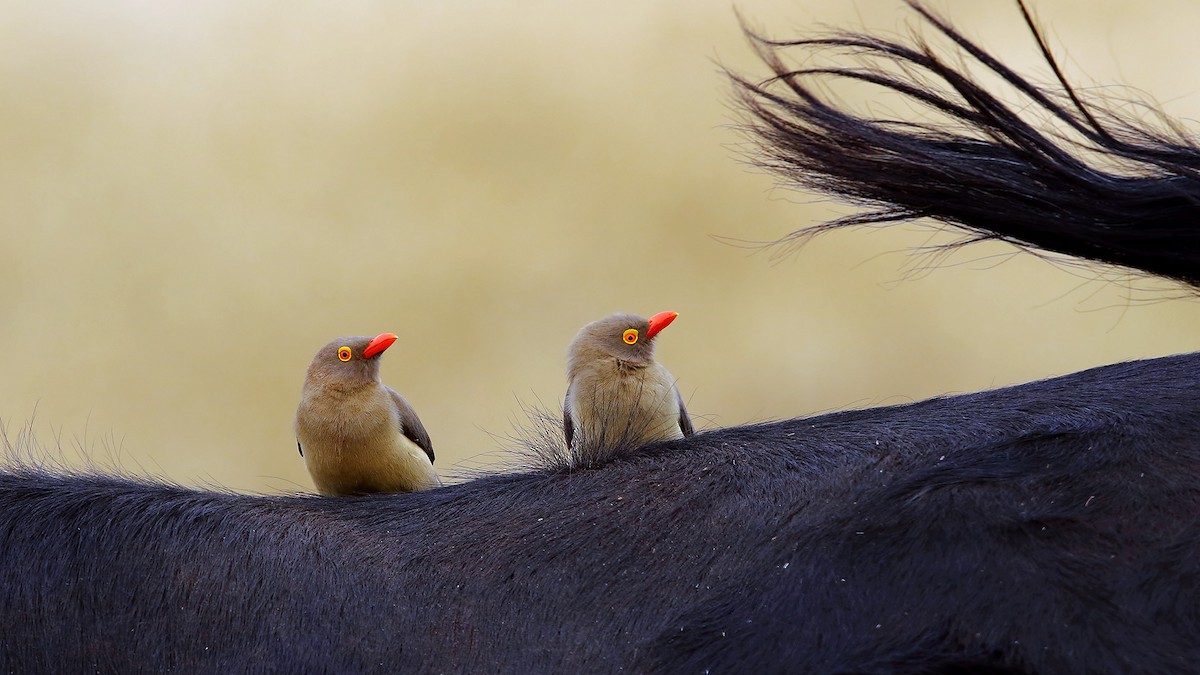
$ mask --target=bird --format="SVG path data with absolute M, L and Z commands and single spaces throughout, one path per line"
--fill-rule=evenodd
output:
M 654 441 L 683 438 L 694 434 L 694 428 L 672 375 L 654 360 L 654 341 L 657 335 L 679 315 L 675 311 L 657 313 L 648 320 L 637 315 L 618 313 L 582 326 L 568 348 L 568 383 L 564 405 L 563 423 L 568 465 L 573 467 L 593 465 L 610 457 L 621 448 L 641 446 Z
M 340 338 L 327 344 L 319 350 L 308 368 L 295 418 L 297 446 L 318 491 L 330 496 L 391 492 L 413 492 L 442 486 L 433 466 L 435 456 L 430 437 L 412 406 L 397 392 L 382 383 L 378 358 L 399 338 L 393 333 L 384 333 L 373 337 L 362 336 Z

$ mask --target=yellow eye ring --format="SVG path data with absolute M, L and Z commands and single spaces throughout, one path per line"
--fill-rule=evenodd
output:
M 635 344 L 639 338 L 639 334 L 637 329 L 630 329 L 624 331 L 622 338 L 625 343 L 631 345 Z
M 349 361 L 352 357 L 352 352 L 350 348 L 346 346 L 341 346 L 338 351 L 338 358 L 343 362 Z

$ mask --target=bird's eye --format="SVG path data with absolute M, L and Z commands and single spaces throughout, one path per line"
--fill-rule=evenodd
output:
M 624 331 L 622 339 L 627 344 L 631 345 L 636 343 L 639 338 L 639 334 L 637 330 L 631 328 Z
M 352 352 L 350 348 L 346 346 L 341 346 L 338 351 L 338 357 L 341 361 L 345 362 L 349 361 L 352 357 Z

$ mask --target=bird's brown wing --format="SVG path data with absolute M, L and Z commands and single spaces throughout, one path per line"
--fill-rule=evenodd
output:
M 678 401 L 679 409 L 679 424 L 684 437 L 689 437 L 695 433 L 693 425 L 688 414 L 682 397 L 677 388 L 675 391 Z
M 420 447 L 430 458 L 431 464 L 434 460 L 435 456 L 430 437 L 413 408 L 400 394 L 388 387 L 388 391 L 396 405 L 401 432 Z
M 569 403 L 569 390 L 564 400 L 563 413 L 563 424 L 565 440 L 568 448 L 572 446 L 574 431 L 574 427 L 570 412 Z

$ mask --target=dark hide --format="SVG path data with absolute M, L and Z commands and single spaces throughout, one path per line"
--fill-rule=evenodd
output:
M 0 669 L 10 672 L 446 672 L 1185 673 L 1200 663 L 1200 354 L 1115 365 L 1003 390 L 705 433 L 628 452 L 595 469 L 491 477 L 420 494 L 348 498 L 260 497 L 213 493 L 98 476 L 57 477 L 34 469 L 0 472 Z M 952 115 L 954 126 L 909 126 L 863 119 L 815 100 L 799 77 L 784 76 L 782 93 L 743 84 L 772 164 L 797 182 L 854 198 L 877 209 L 861 222 L 931 215 L 979 234 L 1197 282 L 1194 176 L 1200 151 L 1136 129 L 1100 126 L 1101 117 L 1064 94 L 1027 96 L 1102 153 L 1125 160 L 1121 174 L 1090 170 L 1070 145 L 1042 134 L 921 50 L 852 35 L 810 47 L 851 46 L 943 75 L 962 101 L 953 102 L 919 80 L 881 80 Z M 958 39 L 1019 90 L 1024 82 Z
M 487 478 L 426 493 L 355 498 L 255 497 L 210 493 L 103 478 L 17 473 L 0 477 L 0 567 L 7 589 L 0 597 L 4 667 L 19 672 L 137 671 L 234 672 L 241 670 L 459 672 L 1033 672 L 1188 672 L 1200 657 L 1200 398 L 1200 356 L 1188 355 L 1105 367 L 1045 382 L 913 404 L 710 432 L 630 453 L 595 471 Z

